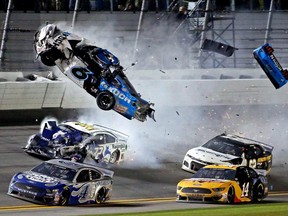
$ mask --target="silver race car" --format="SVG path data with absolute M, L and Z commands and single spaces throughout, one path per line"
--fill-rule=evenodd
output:
M 59 158 L 78 161 L 79 162 L 83 162 L 85 158 L 90 157 L 98 163 L 111 164 L 118 163 L 124 160 L 124 156 L 127 149 L 127 145 L 128 135 L 106 127 L 94 124 L 88 124 L 81 122 L 76 122 L 68 121 L 57 124 L 57 122 L 53 120 L 49 120 L 44 123 L 42 129 L 39 133 L 32 135 L 29 139 L 27 144 L 24 149 L 25 152 L 31 155 L 45 159 Z

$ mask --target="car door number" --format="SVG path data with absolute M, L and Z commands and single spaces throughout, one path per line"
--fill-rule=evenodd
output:
M 242 186 L 242 192 L 241 197 L 248 197 L 249 195 L 249 182 L 245 182 Z

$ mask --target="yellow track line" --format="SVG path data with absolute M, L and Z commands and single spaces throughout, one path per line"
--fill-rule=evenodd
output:
M 117 200 L 108 201 L 106 204 L 112 204 L 119 203 L 117 204 L 124 203 L 129 203 L 148 202 L 171 202 L 176 200 L 176 197 L 168 197 L 166 198 L 149 198 L 135 199 Z M 14 206 L 4 206 L 0 207 L 0 212 L 3 211 L 11 211 L 24 210 L 43 209 L 47 209 L 60 208 L 60 206 L 52 206 L 38 205 L 34 204 L 36 205 L 32 205 Z M 283 196 L 288 195 L 288 192 L 284 191 L 282 192 L 272 192 L 267 196 Z M 94 206 L 96 205 L 92 205 L 90 206 Z

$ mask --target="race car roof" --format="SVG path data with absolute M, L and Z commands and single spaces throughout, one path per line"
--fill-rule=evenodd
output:
M 115 135 L 116 136 L 120 137 L 125 140 L 127 140 L 129 136 L 119 131 L 106 127 L 95 124 L 89 124 L 81 122 L 73 121 L 66 121 L 60 124 L 65 125 L 67 125 L 76 129 L 77 130 L 90 134 L 92 134 L 96 132 L 103 131 L 111 133 Z
M 236 135 L 228 134 L 220 134 L 222 135 L 218 135 L 221 137 L 236 141 L 237 141 L 242 144 L 246 145 L 257 144 L 262 146 L 267 150 L 272 151 L 274 147 L 268 144 L 262 142 L 247 138 Z
M 55 164 L 60 166 L 65 167 L 72 169 L 78 170 L 84 168 L 88 168 L 95 169 L 101 172 L 102 174 L 107 175 L 112 177 L 114 173 L 114 171 L 110 170 L 100 167 L 84 163 L 80 163 L 72 161 L 61 159 L 52 159 L 45 162 L 48 163 Z

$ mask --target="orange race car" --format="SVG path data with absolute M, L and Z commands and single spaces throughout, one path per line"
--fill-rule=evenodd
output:
M 184 202 L 207 201 L 228 203 L 251 202 L 258 202 L 265 198 L 268 194 L 268 184 L 267 177 L 261 174 L 259 174 L 252 168 L 245 166 L 210 165 L 209 165 L 202 168 L 190 178 L 181 180 L 177 186 L 177 197 L 176 201 L 180 202 Z

